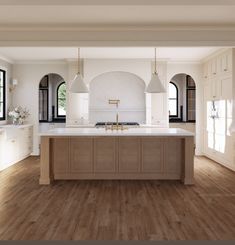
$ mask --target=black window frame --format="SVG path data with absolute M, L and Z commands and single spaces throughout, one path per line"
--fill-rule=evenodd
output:
M 61 118 L 65 119 L 66 117 L 66 115 L 59 115 L 59 99 L 58 92 L 61 85 L 65 84 L 66 85 L 65 81 L 62 82 L 58 85 L 56 93 L 57 103 L 56 108 L 57 106 L 56 111 L 56 116 L 57 118 Z
M 189 101 L 189 92 L 190 90 L 195 92 L 195 104 L 196 102 L 196 84 L 193 78 L 189 75 L 187 75 L 186 78 L 187 83 L 186 84 L 186 121 L 189 122 L 196 122 L 196 120 L 190 120 L 188 119 L 189 109 L 189 105 L 188 107 Z M 192 80 L 194 84 L 192 85 L 190 85 L 190 79 Z M 196 103 L 195 105 L 195 119 L 196 117 Z
M 176 84 L 175 83 L 171 81 L 170 84 L 173 84 L 175 86 L 176 90 L 176 115 L 170 115 L 169 113 L 169 118 L 178 118 L 179 114 L 178 109 L 179 106 L 178 101 L 179 101 L 178 94 L 178 88 Z M 171 100 L 171 98 L 168 98 L 168 100 Z
M 3 101 L 0 101 L 1 104 L 2 102 L 3 106 L 3 114 L 2 118 L 0 115 L 0 121 L 5 121 L 6 119 L 6 70 L 0 69 L 0 72 L 4 73 L 3 74 L 3 86 L 0 87 L 1 90 L 2 88 L 3 92 Z

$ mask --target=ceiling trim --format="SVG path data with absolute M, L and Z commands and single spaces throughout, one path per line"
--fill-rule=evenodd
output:
M 133 6 L 140 5 L 195 5 L 235 5 L 234 1 L 232 0 L 176 0 L 124 0 L 98 0 L 100 1 L 94 0 L 39 0 L 41 1 L 35 0 L 0 0 L 0 5 L 17 6 L 45 6 L 52 5 L 50 6 L 68 5 L 72 5 L 76 6 L 83 5 L 97 5 L 95 6 L 104 5 L 129 5 Z
M 66 60 L 64 59 L 60 60 L 18 60 L 14 61 L 13 65 L 14 64 L 67 64 Z
M 121 31 L 235 31 L 235 25 L 169 25 L 171 24 L 165 25 L 140 25 L 136 26 L 130 25 L 84 25 L 70 24 L 66 25 L 62 23 L 61 24 L 51 25 L 52 24 L 42 25 L 29 25 L 31 24 L 23 25 L 12 24 L 4 25 L 0 25 L 0 31 L 18 32 L 25 31 L 29 32 L 36 31 L 45 31 L 55 32 L 62 31 L 66 32 L 79 31 L 87 31 L 91 32 L 98 31 L 108 31 L 112 32 Z
M 37 47 L 53 47 L 65 46 L 70 47 L 110 47 L 152 47 L 156 46 L 163 47 L 201 47 L 205 46 L 222 47 L 228 47 L 235 46 L 235 28 L 228 30 L 219 29 L 215 30 L 213 29 L 203 30 L 195 29 L 189 30 L 182 30 L 178 29 L 174 30 L 117 30 L 90 31 L 92 30 L 75 31 L 68 30 L 64 31 L 53 30 L 55 31 L 43 30 L 37 30 L 25 31 L 21 30 L 17 31 L 1 30 L 0 41 L 0 46 L 11 47 L 9 46 L 20 47 Z

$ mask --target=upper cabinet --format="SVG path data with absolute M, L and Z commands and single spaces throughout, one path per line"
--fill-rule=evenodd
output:
M 228 73 L 232 71 L 232 52 L 230 51 L 231 52 L 226 52 L 223 54 L 222 54 L 220 59 L 221 61 L 221 72 L 225 74 L 226 73 Z
M 219 76 L 223 76 L 226 75 L 232 71 L 232 49 L 228 49 L 230 50 L 227 50 L 221 54 L 214 57 L 205 62 L 203 66 L 203 75 L 204 79 L 212 79 Z
M 207 100 L 232 99 L 232 49 L 229 49 L 217 55 L 206 61 L 203 65 L 203 78 L 205 79 L 205 83 L 204 83 L 207 88 L 206 90 L 207 90 L 206 96 Z

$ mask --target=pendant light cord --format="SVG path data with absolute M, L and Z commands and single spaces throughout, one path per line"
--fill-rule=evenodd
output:
M 78 54 L 77 59 L 78 57 L 77 62 L 77 67 L 78 69 L 77 74 L 80 74 L 80 61 L 79 63 L 80 59 L 80 48 L 78 48 L 77 56 Z
M 155 58 L 154 69 L 154 73 L 157 74 L 157 67 L 156 54 L 156 47 L 155 49 Z

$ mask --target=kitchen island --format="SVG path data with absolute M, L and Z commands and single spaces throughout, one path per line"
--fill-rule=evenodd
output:
M 131 128 L 123 130 L 106 130 L 103 128 L 57 128 L 41 134 L 41 142 L 40 179 L 38 183 L 48 185 L 54 180 L 96 179 L 133 179 L 180 180 L 185 184 L 193 184 L 194 168 L 194 135 L 190 132 L 181 129 L 173 128 Z

